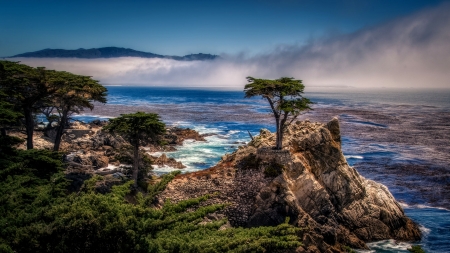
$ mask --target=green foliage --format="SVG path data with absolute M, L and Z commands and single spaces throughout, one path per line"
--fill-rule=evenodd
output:
M 16 150 L 11 148 L 8 154 L 2 153 L 0 167 L 0 248 L 6 252 L 10 249 L 21 252 L 16 246 L 24 243 L 27 245 L 39 243 L 37 238 L 32 235 L 38 231 L 46 233 L 48 226 L 45 213 L 50 210 L 52 206 L 62 201 L 66 195 L 67 181 L 62 173 L 63 167 L 61 160 L 61 154 L 43 150 L 30 150 L 24 151 Z
M 269 252 L 297 247 L 301 245 L 297 236 L 299 229 L 285 223 L 275 227 L 263 227 L 248 229 L 240 228 L 218 229 L 227 221 L 221 220 L 205 224 L 200 223 L 205 215 L 223 209 L 225 205 L 200 206 L 209 196 L 182 201 L 175 204 L 167 201 L 161 209 L 152 208 L 148 204 L 179 172 L 169 174 L 163 177 L 159 183 L 149 186 L 147 197 L 140 196 L 137 204 L 128 203 L 125 199 L 130 193 L 131 180 L 120 186 L 114 186 L 109 194 L 100 194 L 95 191 L 95 184 L 102 178 L 98 175 L 86 180 L 81 192 L 70 194 L 66 191 L 67 183 L 61 171 L 63 167 L 58 153 L 38 150 L 20 151 L 12 149 L 13 153 L 4 156 L 0 174 L 0 252 Z
M 9 158 L 10 155 L 16 154 L 15 149 L 12 147 L 25 141 L 23 139 L 13 136 L 4 135 L 0 135 L 0 168 L 7 163 L 9 162 L 7 161 L 3 161 L 4 158 L 10 159 Z
M 104 130 L 113 134 L 118 134 L 130 142 L 133 147 L 133 173 L 132 177 L 134 181 L 134 187 L 137 187 L 139 170 L 139 147 L 142 142 L 147 142 L 150 140 L 156 143 L 158 142 L 161 135 L 165 133 L 165 124 L 160 119 L 158 114 L 139 112 L 131 114 L 123 114 L 119 117 L 112 119 L 110 119 L 109 124 L 103 127 Z
M 425 253 L 425 252 L 421 247 L 420 245 L 413 245 L 412 247 L 407 249 L 409 251 L 413 253 Z
M 19 119 L 24 116 L 16 109 L 12 103 L 6 101 L 8 95 L 1 90 L 0 91 L 0 128 L 4 128 L 10 126 L 17 125 Z
M 273 160 L 265 167 L 264 171 L 264 175 L 267 177 L 276 177 L 283 173 L 282 172 L 285 168 L 283 165 L 278 163 L 274 160 Z
M 160 181 L 152 185 L 149 185 L 147 189 L 147 198 L 145 204 L 147 205 L 151 204 L 154 199 L 156 196 L 158 194 L 164 190 L 169 182 L 177 175 L 181 173 L 180 171 L 176 171 L 163 175 Z
M 343 246 L 344 251 L 348 253 L 355 253 L 357 252 L 350 247 L 348 246 Z
M 62 135 L 70 116 L 74 113 L 78 113 L 82 111 L 86 108 L 92 110 L 94 107 L 93 101 L 104 103 L 106 102 L 107 89 L 89 76 L 76 75 L 68 72 L 60 71 L 53 71 L 49 73 L 51 86 L 56 90 L 53 94 L 47 98 L 48 100 L 45 107 L 45 113 L 49 120 L 57 120 L 58 124 L 55 140 L 54 151 L 59 150 Z M 55 117 L 52 113 L 56 113 L 59 114 Z
M 247 77 L 248 84 L 246 85 L 244 90 L 246 98 L 257 96 L 261 96 L 268 101 L 276 121 L 276 129 L 277 133 L 276 138 L 276 149 L 282 149 L 282 142 L 283 132 L 286 126 L 293 122 L 303 111 L 311 109 L 310 105 L 312 102 L 303 96 L 304 86 L 301 80 L 295 80 L 294 78 L 284 77 L 275 80 L 263 79 L 259 79 L 251 77 Z
M 27 148 L 32 150 L 33 146 L 32 140 L 35 120 L 32 113 L 43 112 L 50 122 L 58 121 L 58 127 L 55 139 L 55 145 L 54 150 L 58 150 L 62 134 L 65 126 L 71 114 L 80 112 L 86 108 L 93 109 L 93 101 L 103 102 L 102 103 L 106 102 L 106 88 L 101 85 L 90 77 L 86 76 L 76 75 L 68 72 L 47 70 L 44 68 L 33 68 L 29 66 L 15 62 L 5 61 L 0 61 L 0 97 L 2 97 L 0 104 L 0 128 L 15 123 L 19 117 L 25 117 L 25 127 L 27 131 Z
M 165 146 L 169 144 L 169 142 L 165 140 L 160 140 L 159 143 L 160 146 Z
M 157 114 L 141 112 L 137 112 L 132 114 L 121 114 L 121 116 L 110 120 L 108 125 L 106 125 L 103 129 L 114 134 L 118 134 L 127 140 L 134 146 L 139 144 L 142 140 L 146 139 L 150 139 L 156 142 L 159 138 L 165 131 L 165 124 L 161 122 Z
M 56 89 L 51 84 L 49 76 L 50 71 L 45 70 L 45 68 L 33 68 L 29 66 L 15 62 L 7 61 L 0 61 L 0 90 L 8 96 L 4 99 L 7 103 L 6 106 L 13 105 L 15 111 L 20 111 L 25 119 L 25 126 L 27 134 L 27 149 L 33 149 L 33 142 L 34 120 L 33 113 L 46 104 L 46 100 Z

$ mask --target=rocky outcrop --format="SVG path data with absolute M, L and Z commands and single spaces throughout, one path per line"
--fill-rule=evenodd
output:
M 164 137 L 166 141 L 170 144 L 175 145 L 182 145 L 185 140 L 190 139 L 197 141 L 206 141 L 204 137 L 205 136 L 198 133 L 198 132 L 192 129 L 188 128 L 183 128 L 173 127 L 168 129 L 167 128 L 167 132 Z
M 108 166 L 108 163 L 118 166 L 125 157 L 132 157 L 129 143 L 119 135 L 112 135 L 106 132 L 102 131 L 102 127 L 107 123 L 100 121 L 95 121 L 89 124 L 77 122 L 72 123 L 69 129 L 66 129 L 62 139 L 62 150 L 71 153 L 67 157 L 67 161 L 85 166 L 91 166 L 94 170 Z M 192 139 L 196 141 L 205 141 L 204 137 L 194 130 L 172 127 L 167 129 L 167 133 L 163 137 L 162 142 L 166 145 L 155 145 L 149 142 L 147 143 L 143 139 L 143 151 L 151 151 L 149 152 L 161 151 L 168 152 L 176 150 L 175 146 L 182 145 L 184 140 L 188 139 Z M 182 169 L 186 167 L 180 162 L 168 157 L 164 154 L 158 157 L 150 156 L 142 152 L 142 156 L 147 156 L 155 165 L 162 166 L 166 165 L 178 169 Z M 47 131 L 47 135 L 51 135 L 51 129 Z
M 169 166 L 176 169 L 183 169 L 187 167 L 173 158 L 171 158 L 167 157 L 166 154 L 162 154 L 161 156 L 157 157 L 151 157 L 154 159 L 153 162 L 156 165 L 160 167 L 165 166 Z
M 178 201 L 207 194 L 213 196 L 204 204 L 221 203 L 229 203 L 228 207 L 223 212 L 233 226 L 246 226 L 275 225 L 285 221 L 288 216 L 291 224 L 304 228 L 303 238 L 304 246 L 298 251 L 317 252 L 341 251 L 343 244 L 355 248 L 366 248 L 366 242 L 392 238 L 399 240 L 412 241 L 420 239 L 420 233 L 416 224 L 406 217 L 402 209 L 384 185 L 362 178 L 355 169 L 348 165 L 341 151 L 341 139 L 338 120 L 334 119 L 327 124 L 304 122 L 297 122 L 286 129 L 283 150 L 271 150 L 270 147 L 274 146 L 275 135 L 266 130 L 262 130 L 259 136 L 255 137 L 247 146 L 242 147 L 232 154 L 224 156 L 216 166 L 204 171 L 180 175 L 175 178 L 159 196 L 160 204 L 167 199 Z

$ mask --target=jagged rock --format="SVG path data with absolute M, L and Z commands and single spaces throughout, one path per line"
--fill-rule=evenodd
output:
M 182 169 L 187 167 L 173 158 L 168 158 L 164 152 L 161 156 L 155 159 L 154 159 L 153 163 L 161 167 L 165 165 L 178 169 Z
M 182 145 L 183 141 L 187 139 L 192 139 L 196 141 L 206 141 L 204 137 L 205 136 L 198 133 L 198 132 L 192 129 L 187 128 L 185 128 L 172 127 L 167 129 L 167 132 L 164 138 L 169 144 Z
M 158 197 L 160 205 L 169 198 L 174 202 L 207 194 L 218 193 L 204 204 L 229 203 L 224 212 L 233 226 L 249 226 L 274 225 L 284 222 L 288 216 L 291 224 L 305 228 L 303 236 L 304 250 L 308 252 L 339 252 L 343 245 L 359 248 L 367 248 L 365 242 L 393 238 L 399 240 L 414 241 L 420 239 L 420 232 L 417 225 L 408 218 L 385 186 L 360 176 L 356 170 L 348 165 L 341 149 L 339 123 L 335 118 L 327 124 L 304 122 L 297 122 L 286 129 L 284 141 L 284 149 L 280 151 L 270 149 L 275 143 L 275 135 L 264 129 L 250 143 L 231 154 L 225 155 L 217 165 L 207 170 L 177 176 Z M 278 174 L 272 172 L 277 172 L 276 168 L 281 168 Z
M 109 158 L 107 156 L 97 155 L 91 155 L 90 158 L 94 167 L 100 168 L 107 167 L 109 162 Z

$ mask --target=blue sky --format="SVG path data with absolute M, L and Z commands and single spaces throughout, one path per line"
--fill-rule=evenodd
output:
M 128 1 L 106 0 L 81 0 L 75 1 L 63 0 L 0 0 L 0 56 L 8 56 L 48 48 L 72 49 L 111 46 L 125 47 L 154 53 L 170 55 L 182 55 L 199 52 L 217 54 L 225 53 L 232 54 L 243 52 L 259 53 L 270 50 L 279 45 L 292 44 L 302 45 L 315 38 L 357 31 L 369 27 L 428 8 L 437 6 L 444 1 L 434 0 L 369 0 L 365 1 L 353 0 L 336 1 L 290 0 L 255 0 L 225 1 L 219 0 L 197 1 Z

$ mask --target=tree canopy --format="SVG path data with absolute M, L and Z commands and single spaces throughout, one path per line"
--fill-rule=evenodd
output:
M 276 128 L 276 149 L 282 149 L 283 132 L 287 126 L 295 120 L 303 111 L 311 109 L 312 102 L 303 96 L 304 90 L 304 86 L 301 80 L 296 80 L 290 77 L 283 77 L 274 80 L 264 79 L 260 79 L 252 77 L 247 77 L 248 84 L 244 87 L 245 97 L 248 98 L 256 96 L 261 96 L 268 101 L 273 114 L 275 118 Z
M 27 149 L 33 149 L 33 141 L 34 123 L 33 113 L 37 111 L 47 97 L 56 91 L 49 81 L 48 75 L 49 71 L 46 71 L 45 68 L 33 68 L 29 66 L 15 62 L 7 61 L 0 61 L 0 88 L 4 93 L 8 95 L 7 100 L 10 104 L 13 104 L 16 109 L 21 111 L 25 120 L 25 125 L 27 137 Z
M 0 125 L 1 135 L 4 136 L 6 135 L 6 128 L 10 126 L 17 125 L 19 120 L 19 119 L 24 116 L 15 108 L 14 109 L 14 105 L 6 101 L 7 95 L 3 92 L 0 89 Z
M 46 112 L 57 113 L 58 117 L 58 125 L 55 140 L 54 150 L 58 152 L 62 135 L 70 116 L 74 113 L 78 113 L 87 108 L 92 110 L 94 107 L 93 101 L 104 103 L 106 103 L 107 89 L 96 81 L 87 76 L 76 75 L 68 72 L 53 72 L 51 81 L 53 86 L 56 87 L 56 91 L 48 98 L 49 102 L 46 107 L 51 109 Z
M 133 161 L 133 174 L 134 186 L 137 186 L 139 159 L 139 148 L 142 142 L 152 141 L 154 142 L 158 141 L 160 136 L 165 132 L 165 124 L 159 119 L 159 115 L 157 114 L 141 112 L 137 112 L 132 114 L 123 114 L 119 117 L 112 119 L 110 119 L 109 124 L 104 127 L 104 130 L 112 133 L 121 135 L 124 139 L 128 140 L 133 147 L 134 158 Z
M 25 125 L 27 137 L 27 149 L 33 149 L 33 135 L 35 123 L 34 118 L 34 114 L 44 111 L 55 120 L 58 122 L 54 150 L 59 150 L 61 138 L 65 127 L 72 113 L 78 113 L 86 108 L 93 109 L 94 105 L 94 101 L 105 103 L 107 89 L 90 77 L 78 75 L 63 71 L 59 71 L 47 70 L 41 67 L 35 68 L 15 62 L 7 61 L 0 61 L 0 91 L 6 95 L 5 101 L 0 104 L 0 113 L 8 113 L 11 117 L 13 112 L 21 112 Z M 11 122 L 0 122 L 3 129 L 3 125 L 13 123 Z M 19 117 L 17 113 L 14 116 Z M 11 111 L 12 107 L 15 111 Z M 12 117 L 10 121 L 14 121 Z

